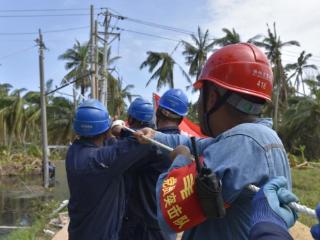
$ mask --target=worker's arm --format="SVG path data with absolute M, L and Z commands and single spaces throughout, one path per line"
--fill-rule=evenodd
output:
M 158 222 L 161 229 L 168 234 L 175 234 L 176 232 L 169 226 L 164 217 L 160 207 L 160 196 L 163 182 L 166 177 L 167 177 L 168 173 L 175 169 L 185 166 L 193 162 L 190 159 L 190 152 L 187 147 L 183 147 L 181 146 L 177 148 L 172 152 L 171 156 L 174 160 L 171 166 L 168 170 L 168 171 L 161 174 L 158 179 L 156 187 L 157 210 L 157 212 Z
M 176 148 L 179 145 L 183 145 L 187 146 L 190 150 L 192 150 L 192 146 L 191 142 L 190 137 L 186 136 L 187 135 L 173 134 L 165 134 L 154 130 L 150 128 L 143 128 L 133 134 L 138 140 L 141 143 L 148 143 L 142 136 L 153 139 L 168 146 L 172 148 Z M 215 139 L 211 138 L 196 138 L 197 147 L 198 153 L 202 153 L 204 149 L 215 141 Z
M 253 208 L 252 221 L 251 219 L 252 227 L 250 233 L 250 239 L 259 240 L 279 240 L 292 239 L 287 229 L 293 226 L 297 218 L 295 211 L 288 207 L 288 203 L 298 201 L 297 197 L 294 194 L 287 190 L 287 180 L 283 177 L 278 177 L 271 180 L 261 188 L 259 192 L 255 196 L 252 202 Z
M 264 149 L 250 138 L 237 135 L 238 136 L 229 137 L 212 144 L 203 151 L 204 162 L 206 166 L 217 174 L 222 181 L 222 195 L 225 202 L 232 205 L 232 204 L 244 190 L 248 185 L 253 183 L 257 184 L 268 179 L 268 169 L 266 155 Z M 164 180 L 174 172 L 176 176 L 178 175 L 182 178 L 185 176 L 189 175 L 184 166 L 190 164 L 188 157 L 183 154 L 177 156 L 169 170 L 161 175 L 160 176 L 157 183 L 157 191 L 158 209 L 160 209 L 160 195 Z M 160 210 L 159 213 L 159 221 L 164 230 L 173 231 L 169 225 L 165 221 Z M 179 189 L 175 189 L 174 191 L 178 191 L 177 194 L 179 194 Z M 198 219 L 202 217 L 199 214 Z
M 139 161 L 149 154 L 151 147 L 150 145 L 143 145 L 139 144 L 136 140 L 132 139 L 125 139 L 123 140 L 118 140 L 115 144 L 97 149 L 93 151 L 92 156 L 92 164 L 97 168 L 110 172 L 110 177 L 119 175 L 123 173 L 135 163 Z

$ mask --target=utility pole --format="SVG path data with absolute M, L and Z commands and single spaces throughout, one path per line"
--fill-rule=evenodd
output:
M 113 15 L 108 12 L 108 8 L 103 14 L 105 16 L 104 21 L 104 32 L 98 32 L 97 30 L 97 39 L 101 40 L 102 41 L 104 45 L 103 52 L 103 60 L 102 65 L 99 72 L 100 72 L 101 80 L 99 86 L 99 100 L 104 103 L 105 107 L 107 107 L 108 93 L 108 57 L 109 41 L 109 37 L 113 35 L 113 39 L 111 39 L 110 44 L 115 39 L 120 37 L 120 33 L 116 33 L 110 32 L 108 31 L 110 24 L 112 16 Z M 104 36 L 103 38 L 98 35 L 99 34 L 103 34 Z
M 99 21 L 95 20 L 94 27 L 94 67 L 95 73 L 94 71 L 95 85 L 95 98 L 98 99 L 99 99 L 99 85 L 98 87 L 99 81 L 99 76 L 98 72 L 99 66 L 98 68 L 99 56 L 98 38 L 98 22 Z
M 49 175 L 48 154 L 48 147 L 47 130 L 47 126 L 46 105 L 46 93 L 44 75 L 44 53 L 45 46 L 43 42 L 43 38 L 42 36 L 41 29 L 39 29 L 39 37 L 36 41 L 39 47 L 39 62 L 40 84 L 40 91 L 41 113 L 41 120 L 42 152 L 43 154 L 42 159 L 43 181 L 44 187 L 47 188 L 49 187 Z
M 94 53 L 95 55 L 95 38 L 94 40 L 95 32 L 94 11 L 94 7 L 92 4 L 90 7 L 90 61 L 91 79 L 91 98 L 96 98 L 96 77 L 95 60 Z
M 105 13 L 104 26 L 104 50 L 102 66 L 102 75 L 101 73 L 102 81 L 101 88 L 100 101 L 105 104 L 106 109 L 107 107 L 108 86 L 108 39 L 109 37 L 108 30 L 111 18 L 109 15 L 108 10 L 108 8 Z

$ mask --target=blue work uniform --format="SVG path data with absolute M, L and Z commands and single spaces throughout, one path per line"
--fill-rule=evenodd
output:
M 105 147 L 99 147 L 89 141 L 76 140 L 70 147 L 67 154 L 66 163 L 67 176 L 70 193 L 70 198 L 68 208 L 70 220 L 68 231 L 70 240 L 86 240 L 90 239 L 101 240 L 118 240 L 124 212 L 125 202 L 125 187 L 123 174 L 132 165 L 147 155 L 150 148 L 148 145 L 143 146 L 134 141 L 127 140 L 119 141 L 115 144 Z
M 198 151 L 204 158 L 204 162 L 206 166 L 215 172 L 222 181 L 222 192 L 224 201 L 231 205 L 226 211 L 226 216 L 222 219 L 209 219 L 197 226 L 184 232 L 183 240 L 198 239 L 238 239 L 248 239 L 249 235 L 251 214 L 251 203 L 254 193 L 249 191 L 246 187 L 250 184 L 261 186 L 274 176 L 284 176 L 288 179 L 289 185 L 289 190 L 291 190 L 291 177 L 289 165 L 286 152 L 281 141 L 275 131 L 271 130 L 272 124 L 271 119 L 258 119 L 256 122 L 240 124 L 222 133 L 215 138 L 199 139 L 196 140 Z M 181 144 L 185 145 L 192 149 L 190 138 L 180 135 L 168 135 L 157 133 L 154 139 L 172 147 L 175 147 Z M 174 161 L 168 172 L 161 174 L 157 183 L 157 191 L 158 209 L 159 207 L 159 197 L 162 184 L 164 179 L 171 170 L 175 168 L 179 168 L 191 162 L 183 156 L 179 155 Z M 173 231 L 166 223 L 160 211 L 158 211 L 159 222 L 164 231 L 169 232 Z
M 252 229 L 250 231 L 249 240 L 293 240 L 288 231 L 276 224 L 268 222 L 261 222 L 259 223 L 254 225 Z
M 172 162 L 169 158 L 168 153 L 162 152 L 155 146 L 153 146 L 153 151 L 142 160 L 132 166 L 128 171 L 125 177 L 126 178 L 127 198 L 126 196 L 127 202 L 126 211 L 120 236 L 120 240 L 165 240 L 176 239 L 175 234 L 168 235 L 161 230 L 158 223 L 157 216 L 156 194 L 155 190 L 157 181 L 160 174 L 168 170 Z M 175 127 L 159 129 L 157 130 L 167 134 L 180 134 L 180 130 Z M 122 137 L 129 137 L 125 134 L 122 134 Z

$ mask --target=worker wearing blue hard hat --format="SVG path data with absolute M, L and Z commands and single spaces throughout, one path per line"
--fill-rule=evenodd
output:
M 130 105 L 128 111 L 128 121 L 129 125 L 132 125 L 134 121 L 137 122 L 137 123 L 139 127 L 148 126 L 152 126 L 153 124 L 153 120 L 154 112 L 153 105 L 148 101 L 142 98 L 136 98 Z
M 121 240 L 144 240 L 142 239 L 165 240 L 176 239 L 175 233 L 170 235 L 163 232 L 160 228 L 157 219 L 156 194 L 155 190 L 157 179 L 160 174 L 168 169 L 171 163 L 168 153 L 164 153 L 154 146 L 154 151 L 147 156 L 144 161 L 140 161 L 129 169 L 127 177 L 128 181 L 127 185 L 128 191 L 126 212 L 120 237 Z M 179 134 L 180 132 L 178 127 L 183 117 L 187 114 L 188 108 L 188 100 L 185 94 L 179 89 L 171 89 L 163 94 L 159 101 L 159 107 L 156 114 L 157 130 L 164 133 Z M 152 104 L 141 98 L 137 98 L 131 104 L 128 110 L 128 123 L 131 128 L 135 129 L 139 129 L 153 123 L 153 118 L 154 114 Z
M 80 139 L 75 140 L 68 150 L 66 161 L 67 176 L 70 193 L 70 199 L 68 207 L 70 222 L 68 230 L 70 240 L 84 240 L 91 239 L 114 240 L 119 239 L 119 233 L 124 212 L 125 200 L 125 190 L 124 173 L 135 163 L 148 154 L 149 147 L 139 145 L 137 142 L 130 139 L 119 140 L 114 144 L 109 146 L 103 147 L 103 143 L 110 134 L 111 120 L 107 110 L 102 103 L 96 100 L 89 100 L 82 103 L 77 109 L 73 125 L 74 130 Z

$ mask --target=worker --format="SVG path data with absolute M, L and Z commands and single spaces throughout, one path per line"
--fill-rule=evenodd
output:
M 160 152 L 158 148 L 154 147 L 154 151 L 145 158 L 144 161 L 140 161 L 129 169 L 126 176 L 128 192 L 126 212 L 121 231 L 121 240 L 165 240 L 176 239 L 175 234 L 165 234 L 160 228 L 157 219 L 156 194 L 155 190 L 157 180 L 160 174 L 168 169 L 171 164 L 168 154 Z M 180 89 L 170 89 L 159 99 L 159 107 L 156 113 L 156 119 L 158 130 L 166 133 L 179 134 L 180 131 L 178 127 L 183 118 L 188 113 L 188 100 L 185 94 Z M 137 129 L 144 127 L 153 125 L 153 117 L 154 113 L 152 104 L 141 98 L 137 98 L 130 105 L 128 111 L 128 117 L 127 121 L 130 128 Z M 122 131 L 122 137 L 125 136 L 124 131 Z M 131 134 L 127 134 L 127 137 Z
M 149 147 L 143 146 L 130 139 L 120 140 L 115 144 L 103 147 L 103 143 L 110 134 L 111 120 L 107 111 L 101 102 L 94 100 L 85 101 L 77 108 L 73 125 L 74 131 L 80 138 L 75 140 L 69 148 L 67 153 L 66 162 L 67 177 L 70 194 L 70 198 L 68 209 L 70 220 L 68 231 L 70 240 L 86 240 L 90 239 L 113 240 L 118 240 L 124 212 L 125 202 L 125 191 L 124 174 L 126 170 L 135 163 L 147 155 Z
M 271 180 L 261 188 L 252 201 L 253 209 L 252 219 L 251 221 L 252 227 L 250 231 L 250 240 L 293 240 L 288 231 L 294 224 L 297 218 L 297 213 L 287 205 L 290 203 L 298 201 L 298 198 L 291 192 L 287 190 L 287 180 L 283 177 L 278 177 Z M 311 227 L 311 233 L 314 239 L 320 240 L 320 223 Z M 320 221 L 320 203 L 316 209 L 316 213 L 319 221 Z
M 134 135 L 142 142 L 146 142 L 142 136 L 153 138 L 162 143 L 174 148 L 181 144 L 186 146 L 176 148 L 173 154 L 176 158 L 168 171 L 160 175 L 157 185 L 157 191 L 161 210 L 158 215 L 160 226 L 167 232 L 178 232 L 184 230 L 183 239 L 248 239 L 250 227 L 250 218 L 252 211 L 250 203 L 253 197 L 253 193 L 245 188 L 250 184 L 261 186 L 274 176 L 285 176 L 288 180 L 288 186 L 291 190 L 291 178 L 288 160 L 284 147 L 276 132 L 272 130 L 272 119 L 263 119 L 259 117 L 267 101 L 271 101 L 273 77 L 269 61 L 264 53 L 258 48 L 252 44 L 246 43 L 227 45 L 213 53 L 207 61 L 194 87 L 200 90 L 200 94 L 198 102 L 198 114 L 202 133 L 210 137 L 206 139 L 196 139 L 196 148 L 200 155 L 207 172 L 215 173 L 222 183 L 222 195 L 226 208 L 226 215 L 219 219 L 209 217 L 203 203 L 206 199 L 192 197 L 199 194 L 195 190 L 195 180 L 193 175 L 185 172 L 192 163 L 189 151 L 192 147 L 191 141 L 187 136 L 179 135 L 163 134 L 147 128 L 141 130 Z M 192 204 L 185 204 L 192 198 Z M 202 212 L 197 209 L 201 206 Z M 199 216 L 204 213 L 205 217 Z M 194 219 L 198 219 L 197 223 Z
M 184 92 L 180 89 L 170 89 L 164 93 L 159 100 L 159 106 L 156 112 L 156 122 L 157 130 L 163 133 L 176 134 L 180 134 L 179 126 L 183 119 L 188 113 L 188 99 Z

